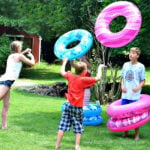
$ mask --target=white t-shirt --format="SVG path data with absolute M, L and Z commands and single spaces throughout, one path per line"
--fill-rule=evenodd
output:
M 19 55 L 17 54 L 13 54 L 9 55 L 9 56 L 7 60 L 6 72 L 0 77 L 0 81 L 9 80 L 14 80 L 18 79 L 22 66 L 22 62 L 16 62 L 14 58 L 16 56 L 14 55 Z
M 137 85 L 138 87 L 141 81 L 145 80 L 146 76 L 145 78 L 145 69 L 144 65 L 139 62 L 135 64 L 131 64 L 131 62 L 126 62 L 123 66 L 123 68 L 121 72 L 121 77 L 122 77 L 124 81 L 124 85 L 127 91 L 127 93 L 122 93 L 122 99 L 135 100 L 139 100 L 141 92 L 141 90 L 140 90 L 137 92 L 133 92 L 133 88 L 137 87 Z

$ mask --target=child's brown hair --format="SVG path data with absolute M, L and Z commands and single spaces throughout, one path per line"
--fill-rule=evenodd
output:
M 83 71 L 87 69 L 87 67 L 86 63 L 82 62 L 77 62 L 75 65 L 75 73 L 78 75 L 80 75 Z
M 133 47 L 129 50 L 132 51 L 136 52 L 140 57 L 141 51 L 138 47 L 137 47 Z

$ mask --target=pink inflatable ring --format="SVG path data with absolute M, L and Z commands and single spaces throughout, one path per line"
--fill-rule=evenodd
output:
M 138 8 L 133 3 L 125 1 L 118 1 L 120 2 L 115 2 L 109 5 L 105 8 L 102 11 L 99 15 L 96 21 L 95 26 L 95 34 L 98 41 L 103 45 L 107 47 L 113 48 L 117 48 L 122 47 L 129 43 L 135 38 L 139 31 L 141 26 L 142 19 L 141 14 Z M 120 31 L 116 33 L 112 33 L 109 28 L 110 24 L 114 18 L 115 18 L 119 16 L 124 16 L 126 19 L 126 24 L 124 28 Z
M 107 113 L 111 118 L 108 120 L 107 125 L 108 129 L 114 132 L 128 131 L 129 130 L 134 129 L 143 125 L 149 121 L 150 119 L 150 95 L 142 94 L 141 95 L 140 100 L 136 102 L 129 104 L 125 105 L 121 105 L 121 100 L 116 101 L 109 105 L 108 110 L 107 108 Z

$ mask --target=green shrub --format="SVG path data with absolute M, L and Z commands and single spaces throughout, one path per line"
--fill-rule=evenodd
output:
M 10 54 L 10 47 L 9 49 L 11 41 L 10 40 L 6 35 L 7 34 L 3 34 L 0 38 L 0 70 L 3 70 L 5 68 L 8 55 Z
M 145 85 L 142 89 L 142 94 L 150 94 L 150 85 Z

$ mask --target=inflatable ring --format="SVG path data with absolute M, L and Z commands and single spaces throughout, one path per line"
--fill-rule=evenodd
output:
M 97 104 L 90 104 L 88 105 L 83 107 L 83 111 L 84 117 L 90 117 L 97 116 L 101 114 L 102 110 L 101 106 Z
M 107 6 L 99 15 L 96 21 L 95 26 L 95 34 L 98 41 L 103 45 L 107 47 L 113 48 L 117 48 L 122 47 L 129 43 L 135 38 L 139 31 L 141 26 L 142 19 L 141 14 L 138 8 L 133 3 L 125 1 L 121 1 L 119 2 L 115 2 Z M 110 30 L 110 24 L 114 18 L 118 17 L 119 16 L 124 16 L 126 19 L 126 23 L 125 28 L 120 31 L 116 33 L 112 33 Z
M 116 101 L 109 105 L 108 110 L 107 108 L 107 113 L 111 118 L 108 120 L 107 125 L 108 129 L 114 132 L 119 132 L 126 131 L 137 128 L 143 125 L 149 121 L 150 119 L 150 95 L 142 94 L 141 95 L 140 100 L 136 102 L 129 104 L 125 105 L 121 105 L 121 100 Z
M 83 125 L 88 126 L 97 126 L 101 124 L 102 124 L 103 120 L 104 119 L 100 116 L 94 116 L 92 117 L 84 117 L 83 120 Z
M 83 112 L 84 116 L 83 121 L 83 125 L 88 126 L 97 126 L 101 124 L 102 124 L 103 120 L 101 116 L 100 115 L 102 111 L 102 109 L 100 105 L 96 104 L 90 104 L 88 105 L 83 107 Z
M 66 33 L 59 38 L 56 42 L 54 46 L 54 52 L 56 56 L 60 59 L 63 59 L 65 57 L 69 59 L 67 60 L 72 60 L 78 58 L 79 58 L 87 53 L 87 51 L 91 48 L 93 43 L 93 39 L 92 35 L 88 31 L 81 29 L 75 29 L 77 30 L 73 30 Z M 80 41 L 80 43 L 74 47 L 72 48 L 67 48 L 68 45 L 76 41 Z

